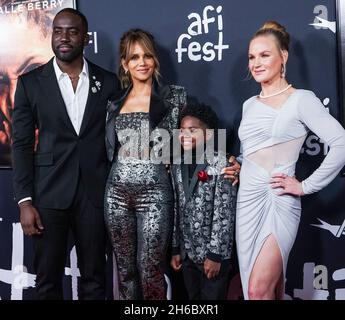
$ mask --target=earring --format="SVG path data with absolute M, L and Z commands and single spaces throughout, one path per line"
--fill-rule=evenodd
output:
M 125 70 L 125 75 L 128 75 L 128 70 Z
M 281 73 L 281 77 L 284 78 L 285 78 L 286 74 L 286 65 L 284 64 L 282 64 Z

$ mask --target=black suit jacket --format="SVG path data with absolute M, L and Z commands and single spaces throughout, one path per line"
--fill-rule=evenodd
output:
M 175 85 L 158 86 L 158 84 L 154 83 L 150 102 L 149 115 L 150 125 L 151 129 L 161 128 L 167 130 L 171 136 L 174 134 L 174 130 L 179 129 L 180 115 L 180 110 L 186 105 L 187 95 L 184 87 Z M 106 127 L 106 133 L 105 142 L 107 150 L 108 160 L 112 162 L 118 147 L 117 137 L 115 133 L 115 120 L 124 104 L 127 97 L 133 86 L 130 86 L 122 91 L 118 95 L 112 102 L 108 104 Z
M 67 112 L 56 77 L 52 59 L 46 64 L 22 76 L 18 80 L 13 117 L 13 148 L 14 184 L 15 199 L 18 201 L 26 197 L 32 197 L 34 205 L 41 207 L 55 209 L 65 209 L 71 205 L 79 180 L 82 179 L 88 196 L 96 207 L 103 206 L 104 191 L 108 168 L 104 141 L 105 131 L 106 108 L 109 101 L 118 93 L 118 80 L 115 74 L 109 72 L 88 61 L 90 86 L 84 115 L 79 135 L 75 131 Z M 35 127 L 39 130 L 37 150 L 34 150 L 35 138 Z M 98 80 L 101 86 L 95 85 Z

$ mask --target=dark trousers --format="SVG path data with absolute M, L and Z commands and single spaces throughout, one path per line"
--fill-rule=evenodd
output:
M 231 269 L 230 259 L 222 261 L 220 270 L 219 274 L 215 277 L 211 279 L 207 278 L 204 272 L 203 265 L 195 263 L 187 257 L 183 260 L 182 268 L 182 272 L 186 289 L 190 300 L 224 300 L 226 299 L 229 282 L 230 269 Z
M 78 291 L 79 299 L 88 300 L 94 299 L 101 300 L 105 300 L 105 232 L 103 208 L 96 208 L 87 197 L 82 183 L 80 180 L 73 203 L 67 210 L 57 210 L 42 208 L 36 208 L 40 214 L 44 228 L 43 235 L 33 237 L 34 261 L 34 268 L 37 275 L 36 284 L 38 299 L 63 299 L 63 288 L 62 283 L 67 256 L 68 237 L 70 229 L 73 232 L 78 260 L 78 265 L 81 275 Z

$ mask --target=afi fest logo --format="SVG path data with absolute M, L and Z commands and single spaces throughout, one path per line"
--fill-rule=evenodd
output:
M 12 226 L 13 230 L 12 243 L 13 246 L 12 251 L 12 260 L 11 269 L 4 269 L 0 268 L 0 282 L 2 282 L 11 285 L 11 293 L 10 300 L 23 300 L 23 290 L 35 287 L 36 275 L 29 273 L 24 263 L 24 237 L 20 223 L 13 223 Z M 72 247 L 70 254 L 70 267 L 65 267 L 65 275 L 71 277 L 72 295 L 73 300 L 78 300 L 78 292 L 77 285 L 80 274 L 77 264 L 76 248 Z M 4 221 L 0 218 L 0 222 Z
M 314 262 L 305 262 L 303 268 L 303 281 L 302 288 L 297 288 L 293 290 L 293 297 L 296 298 L 306 300 L 326 300 L 330 299 L 339 300 L 345 300 L 345 289 L 344 285 L 345 275 L 345 268 L 342 268 L 330 270 L 330 268 L 324 265 L 318 265 Z M 345 233 L 345 219 L 341 225 L 332 225 L 318 218 L 318 221 L 322 224 L 311 224 L 312 226 L 329 231 L 331 233 L 337 238 L 341 238 Z M 293 298 L 289 295 L 285 295 L 285 299 L 290 300 Z M 330 280 L 333 283 L 330 285 Z
M 329 149 L 329 147 L 326 142 L 321 139 L 316 135 L 314 134 L 310 134 L 306 139 L 304 145 L 301 149 L 300 153 L 303 154 L 305 153 L 310 156 L 316 156 L 322 153 L 325 157 L 328 153 Z M 328 106 L 330 102 L 330 98 L 324 98 L 322 102 L 328 112 L 329 112 L 329 110 Z
M 312 226 L 329 231 L 331 233 L 337 238 L 339 238 L 343 235 L 345 235 L 345 218 L 341 225 L 332 225 L 318 218 L 318 219 L 321 224 L 311 224 Z
M 214 60 L 221 61 L 223 56 L 223 50 L 229 49 L 229 45 L 223 45 L 223 19 L 221 14 L 222 10 L 222 6 L 219 6 L 215 9 L 212 5 L 208 5 L 203 9 L 202 16 L 197 13 L 190 13 L 187 18 L 192 21 L 187 30 L 188 33 L 181 34 L 177 40 L 177 47 L 174 51 L 177 53 L 178 63 L 182 63 L 184 56 L 187 56 L 190 61 L 198 61 L 202 60 L 209 62 Z M 218 32 L 218 41 L 216 44 L 209 42 L 202 43 L 195 41 L 191 41 L 193 37 L 200 38 L 199 36 L 203 34 L 209 34 L 210 30 Z
M 314 9 L 314 14 L 318 14 L 317 15 L 314 20 L 314 23 L 310 23 L 311 26 L 318 30 L 325 29 L 329 29 L 331 32 L 336 33 L 336 22 L 334 21 L 329 21 L 328 13 L 328 9 L 326 6 L 322 5 L 316 5 Z
M 97 31 L 93 32 L 88 32 L 88 33 L 90 37 L 89 44 L 93 45 L 93 48 L 94 54 L 98 54 L 99 50 L 98 52 L 98 36 Z

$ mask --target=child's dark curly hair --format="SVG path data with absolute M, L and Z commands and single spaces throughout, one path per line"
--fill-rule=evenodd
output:
M 184 107 L 181 112 L 181 122 L 184 117 L 189 116 L 194 117 L 198 119 L 204 123 L 209 129 L 218 129 L 218 119 L 217 115 L 212 108 L 208 105 L 201 103 L 196 103 L 194 104 L 189 104 Z

